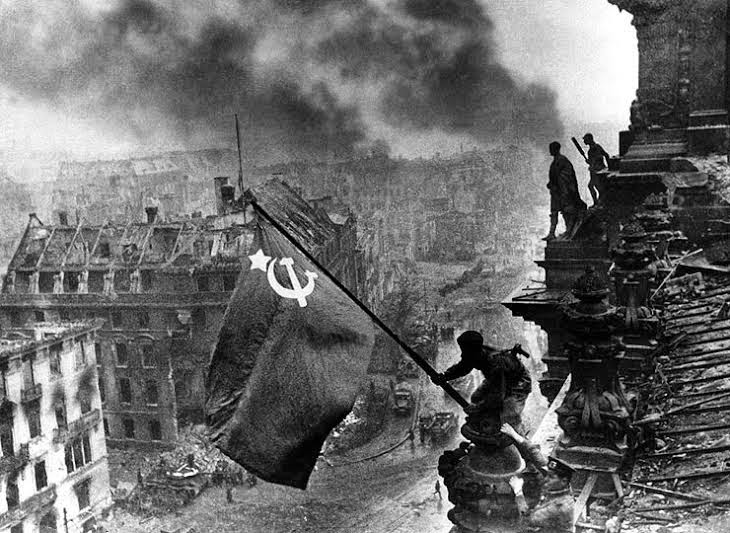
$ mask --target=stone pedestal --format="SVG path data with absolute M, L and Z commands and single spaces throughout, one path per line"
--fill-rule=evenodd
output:
M 526 468 L 526 464 L 512 440 L 500 431 L 502 406 L 500 401 L 487 401 L 492 408 L 469 413 L 461 432 L 470 442 L 463 442 L 458 449 L 444 452 L 439 460 L 438 470 L 448 490 L 449 501 L 455 505 L 448 513 L 448 517 L 456 526 L 454 530 L 463 533 L 487 533 L 503 531 L 505 524 L 514 524 L 519 514 L 515 495 L 509 483 L 510 479 L 523 473 Z M 527 483 L 523 489 L 526 499 L 537 500 L 539 490 L 533 483 Z
M 509 484 L 510 478 L 521 474 L 525 468 L 525 464 L 514 444 L 490 449 L 474 446 L 445 453 L 439 461 L 439 472 L 443 477 L 449 493 L 449 500 L 456 506 L 448 512 L 448 518 L 457 526 L 455 531 L 484 533 L 501 531 L 497 524 L 514 523 L 518 516 L 518 511 L 515 501 L 515 496 Z
M 577 300 L 561 305 L 563 327 L 573 336 L 573 340 L 567 344 L 564 355 L 569 362 L 572 376 L 571 386 L 561 406 L 556 410 L 558 422 L 564 433 L 553 454 L 579 472 L 598 471 L 607 475 L 599 477 L 596 492 L 601 493 L 613 486 L 611 474 L 616 472 L 622 465 L 627 453 L 627 432 L 630 419 L 629 406 L 619 379 L 618 370 L 625 356 L 623 348 L 615 336 L 622 326 L 623 318 L 616 307 L 609 305 L 606 299 L 609 292 L 606 282 L 589 268 L 574 284 L 572 292 Z

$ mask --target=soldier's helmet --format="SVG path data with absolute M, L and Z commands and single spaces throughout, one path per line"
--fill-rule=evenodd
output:
M 480 349 L 483 345 L 484 340 L 481 334 L 476 331 L 470 330 L 463 333 L 456 339 L 458 344 L 463 351 L 471 351 Z

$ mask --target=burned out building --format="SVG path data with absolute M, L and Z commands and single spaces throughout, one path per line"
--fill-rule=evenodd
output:
M 158 207 L 158 217 L 165 219 L 174 219 L 199 210 L 204 215 L 214 214 L 215 210 L 214 195 L 209 182 L 209 175 L 231 175 L 236 169 L 237 160 L 234 151 L 223 149 L 209 149 L 189 152 L 171 152 L 143 157 L 105 161 L 61 162 L 57 179 L 51 192 L 53 213 L 42 213 L 46 217 L 63 213 L 72 218 L 81 217 L 89 224 L 102 224 L 108 222 L 122 223 L 139 217 L 146 207 Z
M 153 208 L 148 209 L 146 220 L 98 225 L 76 224 L 45 225 L 33 214 L 10 266 L 0 300 L 0 323 L 3 327 L 18 326 L 36 321 L 97 318 L 105 321 L 94 346 L 100 363 L 100 387 L 109 442 L 117 446 L 175 440 L 179 421 L 201 421 L 205 396 L 204 380 L 211 350 L 230 297 L 241 271 L 242 259 L 250 253 L 256 221 L 233 201 L 234 188 L 226 178 L 216 178 L 218 214 L 169 222 L 160 220 Z M 345 220 L 334 222 L 323 210 L 312 207 L 286 185 L 273 179 L 255 190 L 259 202 L 346 285 L 357 291 L 359 272 L 354 224 Z
M 96 359 L 95 345 L 101 321 L 77 321 L 73 322 L 37 322 L 21 328 L 4 329 L 0 339 L 0 509 L 0 531 L 15 533 L 27 532 L 88 531 L 111 504 L 106 445 L 101 413 L 102 400 L 98 386 L 97 371 L 102 362 Z
M 534 212 L 548 209 L 529 193 L 544 186 L 542 173 L 536 173 L 536 154 L 515 145 L 501 148 L 466 151 L 447 157 L 438 156 L 428 159 L 396 159 L 380 156 L 332 162 L 295 162 L 253 169 L 251 179 L 257 180 L 273 173 L 291 185 L 300 189 L 309 197 L 331 197 L 334 201 L 350 206 L 361 224 L 373 230 L 382 220 L 379 236 L 390 259 L 397 261 L 427 261 L 454 262 L 470 260 L 474 249 L 483 248 L 496 240 L 494 236 L 502 236 L 505 250 L 509 249 L 509 239 L 527 233 L 527 226 L 534 218 L 516 210 Z M 386 267 L 382 277 L 390 275 Z

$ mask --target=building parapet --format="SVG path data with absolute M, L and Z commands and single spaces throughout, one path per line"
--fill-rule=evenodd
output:
M 203 306 L 211 306 L 226 305 L 230 298 L 231 292 L 193 292 L 189 293 L 118 293 L 114 295 L 88 294 L 0 294 L 0 305 L 5 306 L 24 307 L 40 309 L 58 306 L 82 306 L 87 307 L 97 305 L 107 307 L 138 307 L 142 305 L 148 305 L 156 307 Z
M 73 438 L 89 430 L 96 428 L 101 419 L 101 414 L 99 409 L 94 409 L 84 414 L 79 418 L 69 423 L 68 423 L 66 427 L 60 427 L 53 430 L 53 442 L 58 443 L 63 442 L 69 438 Z
M 40 399 L 42 395 L 42 383 L 37 383 L 27 388 L 23 388 L 21 391 L 21 403 L 29 403 L 36 400 Z
M 79 418 L 69 423 L 67 431 L 72 436 L 82 433 L 97 426 L 101 419 L 100 409 L 94 409 L 84 414 Z

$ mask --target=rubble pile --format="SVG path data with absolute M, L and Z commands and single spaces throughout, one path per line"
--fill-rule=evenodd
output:
M 353 448 L 364 444 L 373 438 L 382 429 L 389 396 L 389 390 L 373 385 L 368 391 L 358 397 L 352 410 L 348 415 L 332 432 L 326 443 L 326 453 L 342 453 Z
M 143 476 L 154 475 L 163 466 L 165 470 L 173 470 L 179 466 L 188 463 L 191 459 L 195 467 L 203 474 L 212 475 L 224 471 L 233 475 L 246 475 L 246 470 L 237 463 L 227 457 L 209 441 L 203 429 L 198 426 L 191 426 L 183 432 L 174 449 L 160 454 L 160 459 L 157 464 L 153 463 L 148 464 L 149 472 L 142 472 Z
M 693 165 L 701 172 L 707 173 L 708 177 L 708 189 L 725 201 L 730 203 L 730 166 L 726 155 L 711 155 L 706 157 L 696 158 L 688 158 Z

